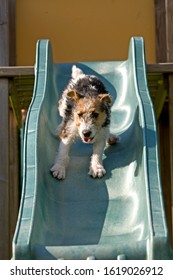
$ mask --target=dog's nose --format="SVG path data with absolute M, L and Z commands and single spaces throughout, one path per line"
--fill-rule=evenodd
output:
M 86 137 L 90 137 L 91 133 L 91 131 L 86 129 L 82 131 L 82 132 L 85 138 Z

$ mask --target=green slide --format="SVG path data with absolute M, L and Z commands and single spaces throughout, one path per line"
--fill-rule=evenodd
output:
M 128 59 L 123 61 L 75 63 L 86 74 L 96 75 L 102 80 L 113 99 L 111 122 L 111 132 L 119 136 L 120 140 L 116 145 L 106 146 L 103 157 L 104 165 L 107 171 L 106 175 L 100 179 L 93 179 L 88 174 L 89 159 L 92 151 L 92 144 L 84 144 L 80 140 L 73 144 L 70 154 L 70 162 L 65 180 L 58 180 L 52 177 L 50 170 L 60 143 L 56 135 L 56 129 L 61 120 L 57 110 L 57 102 L 61 93 L 70 79 L 72 64 L 57 64 L 53 63 L 51 45 L 48 40 L 38 40 L 37 47 L 35 74 L 35 82 L 33 98 L 28 112 L 25 129 L 23 153 L 23 183 L 20 210 L 13 242 L 13 259 L 101 259 L 171 259 L 173 255 L 169 244 L 163 202 L 159 171 L 158 149 L 157 136 L 153 107 L 148 91 L 146 78 L 144 46 L 143 38 L 132 38 L 130 43 Z

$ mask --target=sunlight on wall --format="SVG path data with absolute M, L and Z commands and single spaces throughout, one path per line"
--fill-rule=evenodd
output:
M 155 62 L 155 36 L 154 13 L 154 0 L 84 0 L 16 0 L 16 9 L 17 65 L 33 65 L 35 62 L 35 53 L 36 41 L 39 39 L 50 39 L 53 47 L 54 61 L 59 62 L 88 61 L 124 60 L 127 58 L 129 41 L 130 37 L 135 36 L 142 36 L 145 40 L 147 62 L 151 63 Z

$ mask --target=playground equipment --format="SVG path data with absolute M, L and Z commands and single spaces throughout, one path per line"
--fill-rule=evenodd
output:
M 102 80 L 113 99 L 111 130 L 113 134 L 119 135 L 120 139 L 119 144 L 112 146 L 107 146 L 103 158 L 107 173 L 102 179 L 93 179 L 87 174 L 89 157 L 93 146 L 84 144 L 79 141 L 74 144 L 71 151 L 71 158 L 66 179 L 59 181 L 52 177 L 49 171 L 54 159 L 55 153 L 58 148 L 58 140 L 56 134 L 56 128 L 60 120 L 57 111 L 57 101 L 62 91 L 70 79 L 72 64 L 57 64 L 53 62 L 50 42 L 46 40 L 38 41 L 37 46 L 34 93 L 28 112 L 25 128 L 23 155 L 23 180 L 22 195 L 19 215 L 13 242 L 13 259 L 164 259 L 171 259 L 173 255 L 169 245 L 162 195 L 159 170 L 157 135 L 153 107 L 148 90 L 146 78 L 145 64 L 144 43 L 142 38 L 132 38 L 129 47 L 129 55 L 127 61 L 74 63 L 87 74 L 94 74 Z

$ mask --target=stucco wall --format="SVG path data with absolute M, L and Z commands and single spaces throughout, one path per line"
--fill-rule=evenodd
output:
M 53 45 L 54 61 L 59 62 L 86 61 L 117 60 L 123 60 L 127 58 L 129 40 L 131 36 L 143 36 L 145 40 L 147 62 L 151 63 L 155 62 L 155 37 L 154 14 L 154 0 L 16 0 L 16 7 L 17 65 L 33 65 L 35 61 L 35 48 L 37 39 L 50 39 Z

